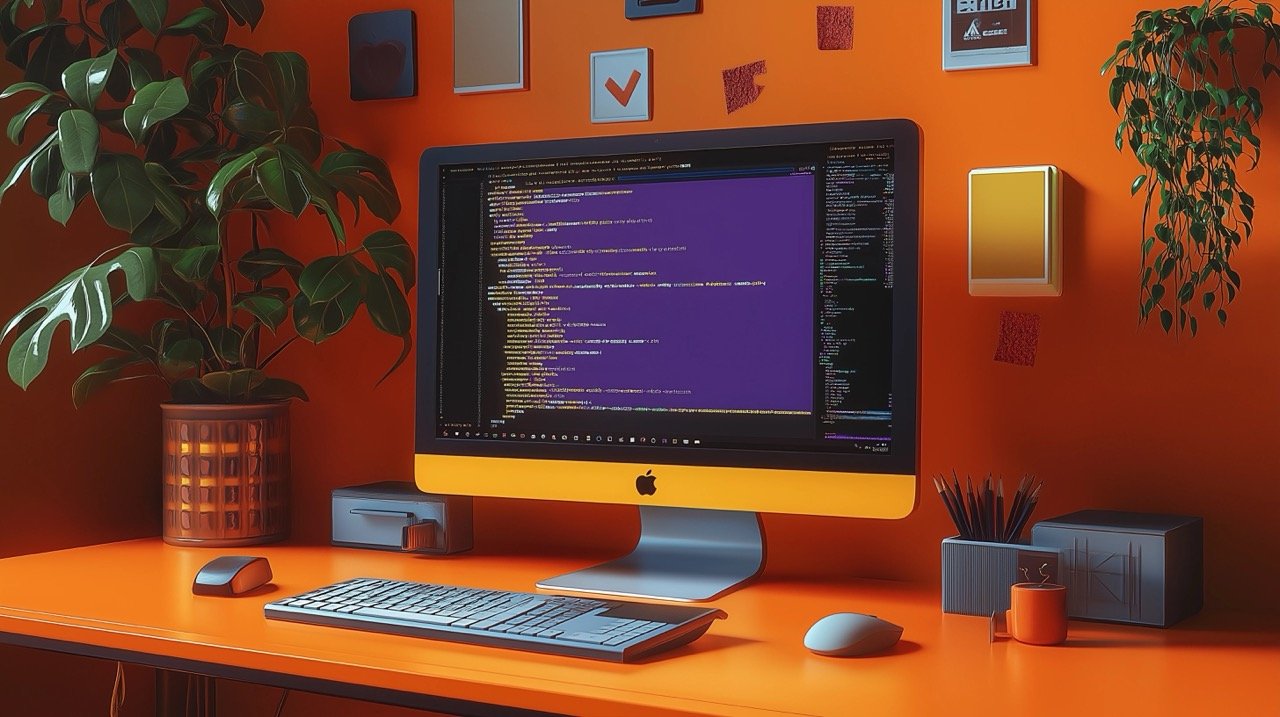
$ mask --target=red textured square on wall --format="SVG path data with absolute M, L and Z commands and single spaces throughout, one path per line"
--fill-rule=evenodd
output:
M 732 113 L 756 101 L 759 97 L 764 88 L 756 83 L 756 76 L 766 73 L 766 64 L 763 59 L 752 63 L 724 70 L 723 77 L 725 100 L 727 113 Z
M 1035 362 L 1040 330 L 1040 316 L 1034 313 L 1007 311 L 1003 311 L 1000 316 L 999 336 L 994 361 L 1026 366 L 1033 366 Z
M 820 50 L 850 50 L 853 46 L 853 14 L 854 8 L 850 6 L 820 5 L 817 9 L 817 24 L 818 46 Z

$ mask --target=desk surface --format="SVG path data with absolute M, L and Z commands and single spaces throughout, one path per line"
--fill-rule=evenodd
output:
M 580 566 L 584 561 L 565 558 L 469 555 L 439 558 L 313 546 L 273 546 L 243 551 L 268 556 L 275 572 L 275 586 L 241 598 L 194 597 L 190 579 L 208 559 L 237 551 L 177 548 L 153 538 L 0 560 L 0 640 L 268 683 L 404 703 L 395 695 L 428 694 L 451 700 L 578 714 L 793 714 L 994 715 L 1035 706 L 1039 714 L 1229 714 L 1279 714 L 1280 619 L 1227 613 L 1202 614 L 1168 630 L 1073 622 L 1068 646 L 1048 648 L 1003 641 L 988 643 L 985 619 L 941 614 L 936 590 L 876 580 L 818 584 L 764 580 L 715 602 L 730 614 L 695 643 L 643 664 L 623 665 L 265 620 L 263 603 L 326 583 L 363 575 L 527 591 L 538 578 Z M 869 612 L 905 626 L 903 640 L 890 654 L 841 660 L 809 654 L 800 643 L 805 630 L 817 618 L 835 611 Z

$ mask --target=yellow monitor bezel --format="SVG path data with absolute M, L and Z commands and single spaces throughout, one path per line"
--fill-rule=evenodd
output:
M 468 456 L 418 453 L 415 457 L 415 484 L 426 492 L 494 497 L 515 497 L 576 502 L 612 503 L 829 516 L 892 519 L 907 517 L 918 501 L 917 476 L 910 474 L 855 473 L 851 472 L 553 459 Z M 636 488 L 636 479 L 647 472 L 656 477 L 654 495 L 641 495 Z

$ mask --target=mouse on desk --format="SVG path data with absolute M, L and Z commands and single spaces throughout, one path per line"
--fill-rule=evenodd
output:
M 192 592 L 197 595 L 228 596 L 236 596 L 249 592 L 270 582 L 273 576 L 269 563 L 266 558 L 249 556 L 223 556 L 214 559 L 201 568 L 193 581 Z
M 903 631 L 902 627 L 870 615 L 854 613 L 836 613 L 819 619 L 808 631 L 804 638 L 804 647 L 819 655 L 843 657 L 859 656 L 887 650 L 898 642 Z

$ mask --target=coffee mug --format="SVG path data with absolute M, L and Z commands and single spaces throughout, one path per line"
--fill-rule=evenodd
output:
M 1020 642 L 1036 645 L 1054 645 L 1062 643 L 1067 637 L 1066 590 L 1065 586 L 1049 583 L 1018 583 L 1011 586 L 1010 609 L 1005 612 L 1005 622 L 1008 634 Z

